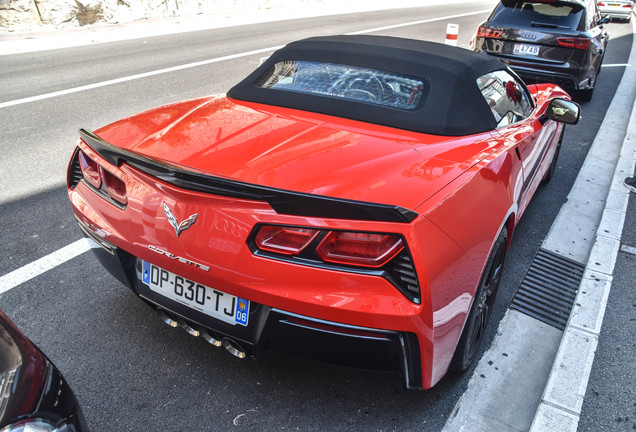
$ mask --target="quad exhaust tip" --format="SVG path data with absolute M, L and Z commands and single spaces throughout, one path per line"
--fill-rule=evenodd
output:
M 226 337 L 220 339 L 215 335 L 205 329 L 198 329 L 185 320 L 180 322 L 175 319 L 172 314 L 167 312 L 163 308 L 157 307 L 156 311 L 162 321 L 173 328 L 180 327 L 189 334 L 195 337 L 201 336 L 202 338 L 215 347 L 219 347 L 223 346 L 229 353 L 238 358 L 242 359 L 246 357 L 246 351 L 235 341 Z
M 222 341 L 223 346 L 224 346 L 229 353 L 240 359 L 246 358 L 246 354 L 242 347 L 236 342 L 235 341 L 228 338 L 223 338 Z
M 219 339 L 218 339 L 209 333 L 208 332 L 207 330 L 203 329 L 200 332 L 201 337 L 209 343 L 216 347 L 221 347 L 223 342 Z
M 175 328 L 179 326 L 179 323 L 175 320 L 168 316 L 164 310 L 160 308 L 156 308 L 156 312 L 157 312 L 161 320 L 169 326 Z
M 186 331 L 186 332 L 192 336 L 197 337 L 200 335 L 200 331 L 196 329 L 191 326 L 185 321 L 179 323 L 180 327 Z

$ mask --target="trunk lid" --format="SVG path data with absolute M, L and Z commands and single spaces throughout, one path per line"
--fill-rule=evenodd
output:
M 497 144 L 488 133 L 465 137 L 442 137 L 402 131 L 386 127 L 322 115 L 249 103 L 238 103 L 222 96 L 160 108 L 113 124 L 95 132 L 110 143 L 149 158 L 221 177 L 274 188 L 333 197 L 401 206 L 412 209 L 494 150 Z

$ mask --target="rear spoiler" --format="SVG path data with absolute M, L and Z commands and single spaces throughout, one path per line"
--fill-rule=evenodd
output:
M 267 202 L 277 213 L 297 216 L 406 223 L 412 222 L 419 214 L 414 211 L 398 206 L 343 199 L 272 188 L 209 175 L 178 166 L 160 162 L 110 144 L 92 132 L 80 128 L 79 133 L 82 140 L 111 164 L 119 166 L 124 162 L 145 173 L 172 185 L 189 190 L 224 196 Z

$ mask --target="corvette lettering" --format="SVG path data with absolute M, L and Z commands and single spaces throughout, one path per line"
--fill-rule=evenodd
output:
M 177 256 L 169 252 L 163 250 L 155 246 L 149 245 L 148 248 L 154 252 L 158 253 L 158 254 L 166 256 L 174 260 L 178 260 L 180 262 L 200 269 L 204 271 L 209 271 L 210 267 L 196 262 L 182 257 Z

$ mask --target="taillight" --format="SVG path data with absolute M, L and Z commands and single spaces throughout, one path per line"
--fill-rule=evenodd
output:
M 383 234 L 331 231 L 326 236 L 318 246 L 316 251 L 320 258 L 327 262 L 376 268 L 381 267 L 396 256 L 404 247 L 401 237 L 393 235 Z
M 84 152 L 80 150 L 79 153 L 79 161 L 82 174 L 84 178 L 89 184 L 98 189 L 101 187 L 102 180 L 100 170 L 101 172 L 101 167 L 94 160 L 87 156 Z
M 565 38 L 561 37 L 556 39 L 559 45 L 564 47 L 585 50 L 589 49 L 590 44 L 590 39 L 586 38 Z
M 322 262 L 374 268 L 382 267 L 394 258 L 405 248 L 402 238 L 398 235 L 362 232 L 334 231 L 300 227 L 269 225 L 261 225 L 253 238 L 254 245 L 260 250 L 292 257 L 297 256 L 314 260 L 318 259 Z M 319 245 L 315 245 L 319 240 Z
M 286 255 L 296 255 L 301 253 L 316 237 L 320 231 L 314 229 L 290 227 L 263 225 L 259 231 L 254 240 L 259 249 Z
M 634 6 L 631 4 L 625 4 L 621 7 L 627 8 L 631 8 Z
M 604 3 L 600 2 L 599 2 L 596 4 L 600 7 L 604 7 L 605 5 Z
M 128 203 L 126 186 L 123 180 L 108 171 L 87 155 L 81 150 L 78 151 L 78 159 L 82 175 L 88 184 L 95 188 L 98 192 L 111 198 L 111 199 L 124 206 Z
M 502 31 L 482 26 L 479 26 L 477 32 L 477 37 L 486 38 L 493 38 L 497 39 L 501 37 L 502 33 Z
M 106 193 L 113 199 L 123 205 L 127 205 L 127 195 L 125 183 L 122 180 L 106 170 L 102 169 L 103 180 L 106 189 Z
M 420 305 L 421 299 L 419 281 L 411 255 L 402 235 L 367 232 L 339 231 L 320 228 L 259 224 L 249 238 L 248 243 L 253 253 L 258 256 L 290 262 L 300 265 L 306 265 L 336 270 L 341 270 L 382 277 L 394 286 L 412 302 Z

